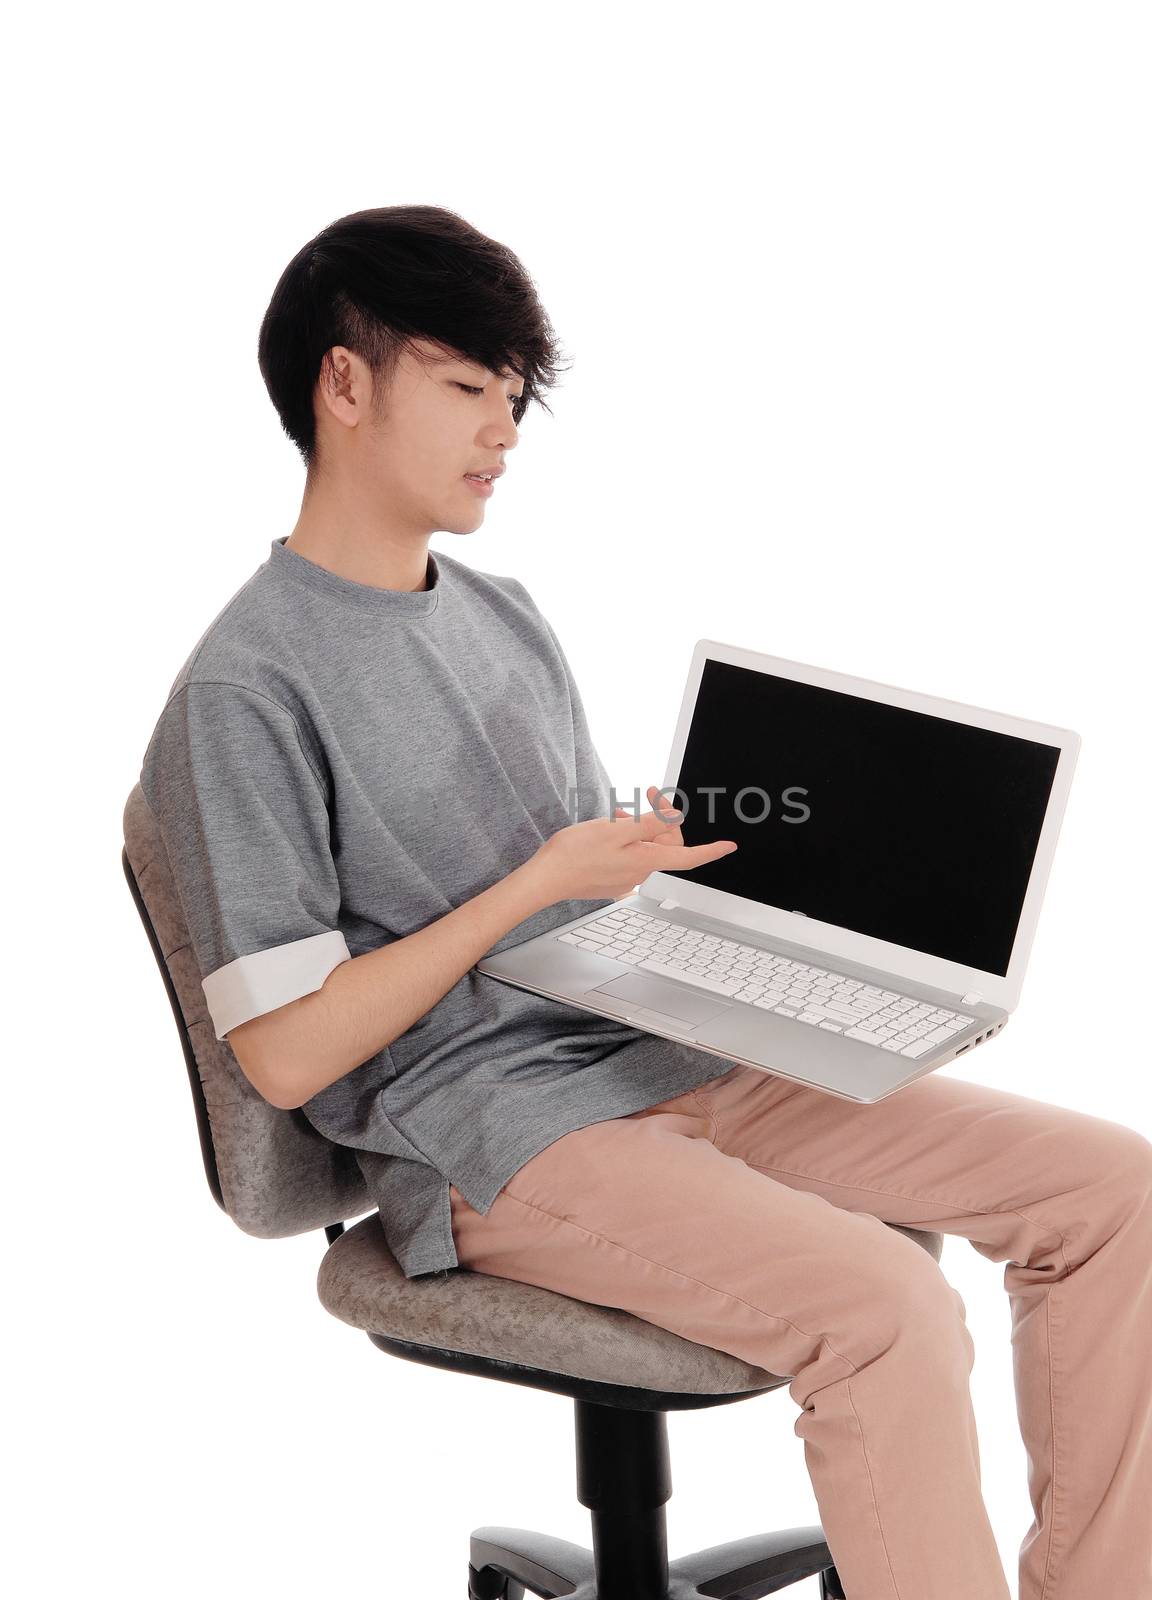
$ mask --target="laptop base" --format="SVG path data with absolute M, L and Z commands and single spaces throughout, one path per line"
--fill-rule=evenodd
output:
M 917 1059 L 811 1026 L 742 1001 L 710 993 L 685 981 L 647 973 L 617 960 L 560 940 L 558 936 L 609 913 L 603 906 L 583 918 L 481 960 L 475 970 L 581 1010 L 619 1018 L 640 1029 L 857 1103 L 874 1103 L 959 1056 L 1001 1030 L 1010 1013 L 984 1002 L 963 1008 L 975 1018 L 973 1027 Z M 850 962 L 777 939 L 770 940 L 681 908 L 663 910 L 659 902 L 638 894 L 616 903 L 616 909 L 634 908 L 650 915 L 818 965 L 849 978 L 884 987 L 894 987 L 912 999 L 955 1009 L 956 996 Z

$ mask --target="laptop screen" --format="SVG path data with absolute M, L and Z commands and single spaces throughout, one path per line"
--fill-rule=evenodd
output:
M 721 860 L 671 875 L 986 972 L 1005 976 L 1061 750 L 1053 746 L 718 661 L 706 659 L 673 800 L 685 811 L 681 832 L 687 845 L 731 837 L 740 848 Z

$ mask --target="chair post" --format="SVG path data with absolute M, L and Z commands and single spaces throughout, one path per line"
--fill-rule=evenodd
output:
M 633 1410 L 576 1399 L 575 1404 L 578 1499 L 591 1511 L 597 1600 L 666 1600 L 669 1581 L 665 1505 L 672 1492 L 666 1414 L 658 1410 Z

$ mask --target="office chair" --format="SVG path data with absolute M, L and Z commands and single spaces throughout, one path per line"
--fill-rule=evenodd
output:
M 819 1573 L 821 1600 L 844 1595 L 820 1524 L 760 1534 L 668 1560 L 664 1504 L 672 1493 L 665 1413 L 744 1401 L 790 1383 L 790 1376 L 776 1375 L 627 1313 L 467 1268 L 407 1280 L 389 1251 L 375 1210 L 346 1231 L 343 1222 L 372 1206 L 353 1152 L 322 1137 L 299 1111 L 274 1108 L 248 1083 L 226 1042 L 216 1040 L 167 855 L 156 823 L 138 782 L 125 804 L 122 866 L 167 991 L 188 1069 L 207 1180 L 217 1203 L 243 1231 L 260 1238 L 286 1237 L 323 1227 L 328 1246 L 317 1277 L 319 1300 L 332 1315 L 366 1333 L 374 1346 L 404 1360 L 549 1391 L 574 1399 L 578 1500 L 591 1511 L 592 1549 L 540 1533 L 496 1525 L 471 1532 L 468 1600 L 523 1600 L 526 1588 L 537 1596 L 581 1600 L 756 1600 Z M 942 1235 L 892 1224 L 940 1260 Z

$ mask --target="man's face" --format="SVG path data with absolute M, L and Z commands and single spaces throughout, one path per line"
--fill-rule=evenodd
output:
M 523 391 L 523 381 L 512 372 L 500 377 L 463 358 L 444 359 L 444 351 L 422 339 L 416 347 L 425 362 L 405 349 L 382 402 L 382 415 L 369 404 L 356 403 L 359 419 L 355 428 L 333 428 L 335 448 L 343 450 L 344 462 L 399 529 L 425 535 L 440 530 L 466 534 L 482 525 L 487 496 L 466 480 L 466 474 L 498 469 L 519 438 L 512 414 L 514 401 Z M 350 373 L 353 393 L 361 396 L 372 381 L 364 364 L 344 351 L 337 354 L 337 374 Z

